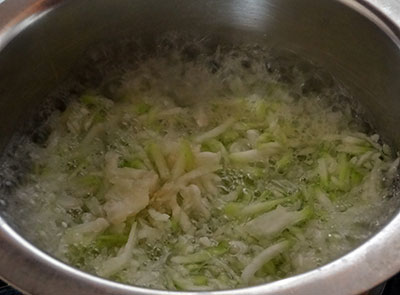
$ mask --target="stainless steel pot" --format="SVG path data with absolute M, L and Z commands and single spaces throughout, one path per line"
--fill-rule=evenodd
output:
M 0 151 L 4 147 L 18 127 L 36 108 L 47 94 L 63 79 L 75 62 L 91 44 L 100 41 L 117 39 L 124 34 L 152 39 L 167 31 L 186 31 L 211 36 L 225 42 L 246 42 L 269 43 L 276 47 L 291 49 L 322 65 L 344 83 L 354 98 L 360 101 L 367 111 L 366 116 L 380 133 L 395 147 L 400 148 L 400 26 L 400 4 L 395 0 L 166 0 L 65 0 L 8 0 L 0 5 Z M 338 260 L 313 271 L 269 284 L 241 289 L 206 293 L 215 295 L 298 294 L 357 294 L 385 280 L 400 270 L 400 213 L 374 236 L 361 246 Z M 112 294 L 181 294 L 182 292 L 159 291 L 118 284 L 84 273 L 64 264 L 36 248 L 16 232 L 9 224 L 18 224 L 4 206 L 0 205 L 0 266 L 0 276 L 8 282 L 28 294 L 52 295 L 91 294 L 101 295 Z

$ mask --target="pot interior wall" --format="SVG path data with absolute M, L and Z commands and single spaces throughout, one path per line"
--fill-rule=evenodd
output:
M 120 0 L 116 1 L 97 0 L 95 5 L 89 0 L 72 0 L 61 2 L 58 7 L 36 12 L 36 16 L 20 25 L 25 29 L 12 40 L 0 53 L 0 147 L 2 150 L 16 129 L 40 104 L 46 96 L 66 75 L 74 64 L 90 45 L 103 40 L 116 41 L 123 35 L 136 36 L 149 41 L 167 31 L 184 31 L 193 32 L 224 42 L 254 42 L 292 49 L 323 66 L 336 77 L 341 80 L 349 91 L 366 109 L 366 117 L 385 138 L 398 147 L 400 143 L 400 129 L 396 127 L 400 124 L 400 101 L 397 96 L 400 91 L 400 83 L 396 83 L 400 73 L 400 57 L 398 46 L 373 23 L 356 12 L 336 1 L 322 0 L 317 2 L 310 0 L 271 0 L 183 1 L 178 0 L 166 1 L 149 0 L 145 1 Z
M 125 37 L 141 39 L 151 48 L 154 40 L 168 32 L 182 32 L 201 37 L 207 37 L 215 43 L 256 43 L 276 48 L 289 49 L 321 66 L 342 82 L 349 93 L 363 106 L 365 119 L 396 149 L 400 144 L 400 100 L 396 97 L 400 90 L 400 84 L 396 81 L 400 74 L 400 55 L 397 45 L 371 21 L 337 1 L 323 0 L 317 2 L 310 0 L 272 0 L 182 1 L 178 0 L 164 1 L 151 0 L 143 1 L 120 0 L 116 1 L 97 0 L 95 5 L 89 0 L 70 0 L 61 2 L 56 6 L 39 10 L 29 19 L 19 25 L 23 29 L 0 53 L 0 151 L 4 148 L 14 133 L 32 117 L 40 121 L 40 116 L 34 116 L 46 98 L 68 75 L 88 49 L 100 42 L 113 44 Z

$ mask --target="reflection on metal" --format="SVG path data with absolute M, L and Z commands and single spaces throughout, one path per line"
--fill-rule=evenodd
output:
M 24 19 L 20 22 L 11 27 L 7 30 L 3 31 L 4 32 L 0 31 L 0 50 L 1 50 L 16 36 L 31 25 L 49 12 L 49 10 L 45 11 L 44 11 L 36 13 Z
M 231 22 L 241 27 L 249 27 L 257 30 L 264 27 L 267 23 L 268 19 L 264 14 L 268 14 L 268 6 L 272 4 L 268 1 L 260 0 L 234 0 L 229 4 L 230 8 L 230 12 Z

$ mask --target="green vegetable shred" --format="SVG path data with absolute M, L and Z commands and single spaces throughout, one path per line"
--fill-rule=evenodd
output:
M 318 267 L 351 250 L 372 235 L 382 205 L 390 195 L 399 162 L 377 135 L 368 133 L 352 114 L 349 103 L 339 98 L 340 87 L 323 84 L 317 91 L 305 91 L 304 87 L 311 74 L 292 69 L 290 79 L 283 76 L 286 72 L 272 69 L 265 60 L 274 59 L 259 48 L 218 48 L 215 52 L 188 58 L 186 49 L 176 46 L 167 53 L 146 58 L 134 68 L 121 76 L 118 88 L 105 96 L 100 89 L 89 91 L 70 103 L 63 113 L 54 113 L 50 120 L 51 134 L 44 145 L 32 144 L 30 154 L 35 168 L 28 175 L 28 180 L 18 187 L 15 193 L 19 199 L 36 203 L 31 226 L 49 252 L 67 262 L 89 272 L 124 283 L 160 289 L 193 290 L 197 291 L 235 288 L 273 281 Z

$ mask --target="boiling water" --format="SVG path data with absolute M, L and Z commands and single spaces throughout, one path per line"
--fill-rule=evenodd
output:
M 1 181 L 3 215 L 29 240 L 51 254 L 86 271 L 129 284 L 165 289 L 203 290 L 232 288 L 272 281 L 320 266 L 340 256 L 362 243 L 381 227 L 396 210 L 398 201 L 394 186 L 398 162 L 390 149 L 357 115 L 360 110 L 333 78 L 317 67 L 289 53 L 279 54 L 256 45 L 210 47 L 206 40 L 188 42 L 174 35 L 159 41 L 154 51 L 144 51 L 137 43 L 127 42 L 113 48 L 100 47 L 92 51 L 82 63 L 77 79 L 68 82 L 52 97 L 41 113 L 41 123 L 34 133 L 18 137 L 5 153 L 2 166 Z

